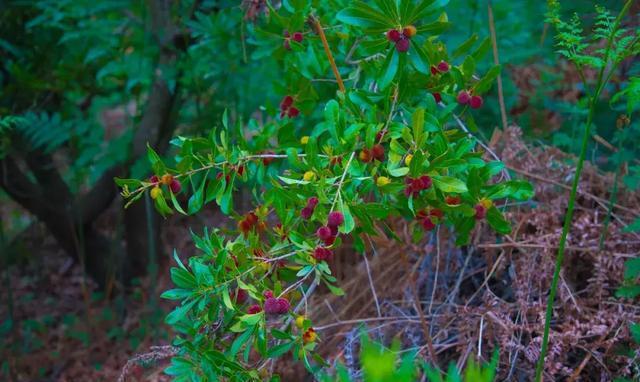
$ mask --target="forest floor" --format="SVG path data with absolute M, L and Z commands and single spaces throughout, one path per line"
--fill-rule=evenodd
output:
M 424 356 L 436 358 L 441 366 L 451 361 L 462 365 L 469 356 L 488 360 L 496 346 L 500 348 L 500 378 L 508 380 L 529 380 L 539 350 L 545 305 L 567 200 L 569 183 L 573 175 L 572 158 L 552 147 L 524 145 L 519 128 L 508 128 L 493 147 L 514 176 L 530 179 L 537 193 L 531 202 L 511 206 L 508 215 L 514 226 L 513 234 L 499 238 L 484 229 L 477 230 L 470 246 L 456 249 L 446 228 L 439 229 L 425 246 L 412 245 L 405 221 L 393 221 L 402 243 L 383 237 L 373 238 L 365 256 L 357 255 L 346 246 L 330 264 L 348 295 L 339 299 L 320 289 L 310 302 L 308 312 L 322 339 L 322 351 L 331 360 L 338 360 L 355 369 L 359 324 L 366 323 L 366 331 L 381 340 L 401 337 L 406 348 L 417 348 Z M 0 289 L 0 317 L 13 317 L 13 325 L 0 321 L 0 377 L 9 376 L 9 381 L 117 381 L 129 359 L 170 343 L 172 335 L 162 321 L 171 304 L 156 297 L 171 286 L 168 276 L 174 247 L 183 259 L 193 254 L 188 227 L 198 227 L 222 220 L 212 207 L 197 219 L 171 218 L 164 227 L 164 243 L 156 281 L 147 276 L 125 294 L 111 295 L 96 293 L 94 284 L 59 250 L 54 241 L 35 229 L 29 240 L 38 253 L 7 269 L 8 278 Z M 622 230 L 640 211 L 640 196 L 621 187 L 602 248 L 598 242 L 607 217 L 612 177 L 587 164 L 583 175 L 554 314 L 547 370 L 548 379 L 599 381 L 637 372 L 636 356 L 630 349 L 629 323 L 640 321 L 640 308 L 613 295 L 622 282 L 625 259 L 640 254 L 640 236 Z M 168 361 L 161 347 L 129 364 L 126 381 L 168 381 L 161 371 Z M 286 381 L 300 381 L 301 367 L 285 360 L 274 367 Z

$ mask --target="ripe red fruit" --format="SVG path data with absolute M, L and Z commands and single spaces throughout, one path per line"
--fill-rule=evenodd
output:
M 329 227 L 331 231 L 332 236 L 336 236 L 338 233 L 338 227 L 336 226 L 329 226 Z
M 359 159 L 363 162 L 369 162 L 372 160 L 372 156 L 370 150 L 365 148 L 361 150 L 359 154 Z
M 258 221 L 259 219 L 257 215 L 253 212 L 249 212 L 245 218 L 246 221 L 250 223 L 248 224 L 255 225 Z
M 445 199 L 446 204 L 451 205 L 459 205 L 461 202 L 461 200 L 459 196 L 447 196 Z
M 436 227 L 432 220 L 428 217 L 427 217 L 422 220 L 422 224 L 423 228 L 427 231 L 431 231 L 432 230 Z
M 441 94 L 436 92 L 437 93 L 432 93 L 432 95 L 434 98 L 436 103 L 440 103 L 442 101 Z
M 289 301 L 285 298 L 275 298 L 271 297 L 266 299 L 264 305 L 264 309 L 267 314 L 279 315 L 287 313 L 290 307 Z
M 290 108 L 289 109 L 287 115 L 289 118 L 293 118 L 299 115 L 299 109 L 295 108 L 297 107 L 292 107 Z
M 433 75 L 437 75 L 438 73 L 438 71 L 436 67 L 432 65 L 430 68 L 431 74 Z
M 239 165 L 241 166 L 238 166 L 236 171 L 239 176 L 243 176 L 245 168 L 244 165 Z
M 381 144 L 378 144 L 374 145 L 371 151 L 373 158 L 379 161 L 384 161 L 385 154 L 385 150 L 383 146 Z
M 329 246 L 333 245 L 336 239 L 336 236 L 333 236 L 333 235 L 328 238 L 324 240 L 323 241 L 323 242 L 325 246 Z
M 469 103 L 471 108 L 476 109 L 480 108 L 483 104 L 483 100 L 482 97 L 478 96 L 472 96 Z
M 396 42 L 396 47 L 397 51 L 402 53 L 408 51 L 410 46 L 410 42 L 408 38 L 402 37 Z
M 449 71 L 449 64 L 445 61 L 441 61 L 437 66 L 437 70 L 440 72 L 444 73 Z
M 301 211 L 301 215 L 303 219 L 308 220 L 312 215 L 314 211 L 314 209 L 308 206 L 306 207 L 304 207 Z
M 336 211 L 329 213 L 328 220 L 328 225 L 331 227 L 337 227 L 344 223 L 344 215 L 340 212 Z
M 421 185 L 421 189 L 424 190 L 430 188 L 432 185 L 432 180 L 429 176 L 425 175 L 424 175 L 419 178 L 419 180 Z
M 382 130 L 377 132 L 376 134 L 375 141 L 379 143 L 384 136 L 384 134 L 385 130 L 384 129 Z
M 465 90 L 461 90 L 458 94 L 457 98 L 457 102 L 460 104 L 467 104 L 470 102 L 471 98 L 471 96 L 469 92 Z
M 332 237 L 331 229 L 330 228 L 326 226 L 322 226 L 316 231 L 316 235 L 317 235 L 319 239 L 324 241 Z
M 394 29 L 390 29 L 386 34 L 388 40 L 394 42 L 396 42 L 402 38 L 401 34 L 398 30 Z
M 484 219 L 486 217 L 486 213 L 487 211 L 485 207 L 480 204 L 478 204 L 474 207 L 475 211 L 475 219 L 478 220 Z
M 234 299 L 236 303 L 240 305 L 244 304 L 247 300 L 248 298 L 248 294 L 246 290 L 238 288 L 233 297 L 231 298 Z
M 292 37 L 293 40 L 299 43 L 301 43 L 303 40 L 303 34 L 300 32 L 295 32 Z
M 273 298 L 273 292 L 269 290 L 266 290 L 263 294 L 264 297 L 267 298 Z
M 307 207 L 315 208 L 319 201 L 317 197 L 310 197 L 307 201 Z
M 181 190 L 181 183 L 177 179 L 173 179 L 170 184 L 169 187 L 172 193 L 174 194 L 178 194 Z
M 245 235 L 249 233 L 249 230 L 250 232 L 252 228 L 252 224 L 245 219 L 242 219 L 238 224 L 238 229 Z
M 284 97 L 281 102 L 280 105 L 281 110 L 285 110 L 287 109 L 292 105 L 294 100 L 292 96 L 288 95 Z
M 150 177 L 149 180 L 151 183 L 156 184 L 160 182 L 160 180 L 158 176 L 156 175 L 154 175 Z
M 261 312 L 262 310 L 262 308 L 257 304 L 253 304 L 255 305 L 251 305 L 247 310 L 247 313 L 250 314 L 256 314 Z
M 319 261 L 323 261 L 330 260 L 333 254 L 331 250 L 327 248 L 321 247 L 317 247 L 314 251 L 312 256 L 317 260 Z

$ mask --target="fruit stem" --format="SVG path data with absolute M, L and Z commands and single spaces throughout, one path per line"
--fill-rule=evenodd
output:
M 312 21 L 321 40 L 324 48 L 325 53 L 329 61 L 341 92 L 346 93 L 346 90 L 341 76 L 339 72 L 332 54 L 327 41 L 326 36 L 318 18 L 314 16 L 311 16 Z

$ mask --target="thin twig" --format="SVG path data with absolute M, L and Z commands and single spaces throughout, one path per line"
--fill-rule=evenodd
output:
M 341 92 L 346 93 L 346 90 L 342 79 L 328 44 L 324 30 L 320 23 L 319 18 L 312 16 L 311 18 L 318 34 L 322 42 L 325 53 L 328 59 L 337 81 L 338 81 L 338 86 Z

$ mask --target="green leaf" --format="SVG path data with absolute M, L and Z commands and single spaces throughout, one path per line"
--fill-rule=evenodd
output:
M 347 204 L 343 203 L 342 199 L 340 202 L 340 209 L 343 214 L 344 218 L 344 222 L 340 227 L 340 232 L 347 234 L 351 232 L 355 227 L 355 222 Z
M 378 84 L 381 90 L 386 89 L 393 80 L 398 70 L 399 64 L 399 53 L 395 48 L 391 48 L 391 53 L 388 52 L 380 72 Z
M 291 349 L 291 348 L 294 344 L 294 342 L 287 342 L 280 344 L 273 347 L 268 350 L 267 354 L 267 358 L 277 358 L 283 355 Z
M 487 216 L 486 217 L 488 222 L 491 227 L 499 233 L 503 234 L 507 234 L 511 233 L 511 227 L 510 223 L 506 220 L 500 211 L 493 205 L 487 212 Z
M 493 82 L 497 77 L 500 73 L 501 69 L 501 65 L 496 65 L 491 68 L 480 81 L 479 81 L 474 85 L 473 90 L 474 94 L 479 95 L 484 93 L 488 91 L 491 87 Z
M 446 176 L 432 176 L 433 183 L 435 187 L 446 193 L 462 193 L 467 191 L 467 187 L 465 183 L 461 180 L 457 178 Z

